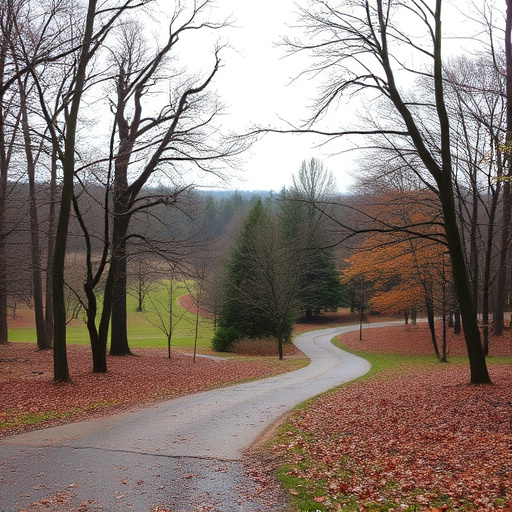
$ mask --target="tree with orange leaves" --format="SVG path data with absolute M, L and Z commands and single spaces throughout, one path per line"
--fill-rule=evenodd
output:
M 446 361 L 446 339 L 444 335 L 441 352 L 438 346 L 434 324 L 434 315 L 437 304 L 442 304 L 443 318 L 446 314 L 446 293 L 447 277 L 450 273 L 446 271 L 447 260 L 445 244 L 438 238 L 436 224 L 427 192 L 400 191 L 390 191 L 380 196 L 376 202 L 368 206 L 368 210 L 382 227 L 386 224 L 404 226 L 403 230 L 392 231 L 381 229 L 377 229 L 361 243 L 350 259 L 348 268 L 344 272 L 344 279 L 349 280 L 361 280 L 372 285 L 372 295 L 368 302 L 369 307 L 375 311 L 387 314 L 396 314 L 403 313 L 407 319 L 408 312 L 422 309 L 426 311 L 434 349 L 439 361 Z

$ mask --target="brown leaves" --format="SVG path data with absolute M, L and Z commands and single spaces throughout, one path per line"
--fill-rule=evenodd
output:
M 275 357 L 247 361 L 233 360 L 215 360 L 198 357 L 194 363 L 192 357 L 175 351 L 171 360 L 167 358 L 166 349 L 137 349 L 137 357 L 108 357 L 108 374 L 91 374 L 91 359 L 89 346 L 68 345 L 68 358 L 73 382 L 64 384 L 53 383 L 53 355 L 51 351 L 36 351 L 34 344 L 12 343 L 0 347 L 0 436 L 40 426 L 82 419 L 93 416 L 106 415 L 124 408 L 185 395 L 199 391 L 286 371 L 293 360 L 278 364 Z M 34 374 L 35 369 L 41 374 Z
M 315 402 L 292 418 L 284 435 L 285 440 L 276 447 L 276 455 L 282 463 L 292 464 L 289 474 L 306 482 L 323 482 L 325 493 L 317 496 L 326 510 L 334 510 L 355 500 L 362 511 L 374 504 L 392 503 L 399 507 L 413 507 L 430 512 L 466 507 L 470 502 L 478 511 L 512 510 L 512 429 L 511 425 L 512 407 L 510 387 L 512 368 L 507 365 L 491 365 L 492 386 L 460 385 L 467 380 L 466 366 L 433 364 L 426 367 L 415 366 L 388 371 L 376 378 L 348 386 Z
M 405 355 L 434 355 L 428 326 L 426 322 L 419 322 L 416 326 L 408 325 L 402 325 L 394 327 L 378 328 L 373 328 L 370 321 L 363 333 L 363 340 L 359 341 L 359 332 L 357 331 L 343 335 L 343 345 L 349 350 L 353 350 L 374 353 L 397 353 Z M 491 336 L 489 342 L 490 357 L 512 357 L 512 338 L 510 333 L 506 333 L 504 336 L 498 337 Z M 454 335 L 452 329 L 448 329 L 447 338 L 448 356 L 467 356 L 467 351 L 463 335 Z M 438 341 L 442 340 L 442 333 L 441 324 L 437 324 Z

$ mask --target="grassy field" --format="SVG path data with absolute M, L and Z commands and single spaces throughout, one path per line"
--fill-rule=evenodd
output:
M 166 334 L 156 326 L 160 321 L 158 310 L 163 319 L 168 317 L 168 290 L 168 286 L 163 285 L 152 291 L 150 297 L 145 299 L 143 312 L 137 312 L 137 300 L 129 294 L 127 299 L 129 344 L 131 348 L 167 347 Z M 172 346 L 181 348 L 192 347 L 194 343 L 196 320 L 195 312 L 185 310 L 179 303 L 182 296 L 189 293 L 184 283 L 179 283 L 175 295 L 173 312 L 175 327 L 172 338 Z M 9 341 L 36 343 L 36 334 L 33 319 L 34 315 L 33 311 L 27 308 L 17 310 L 17 319 L 9 318 Z M 84 319 L 80 317 L 71 321 L 67 329 L 67 341 L 71 344 L 89 344 L 89 338 Z M 198 348 L 209 350 L 213 333 L 213 322 L 200 315 L 198 333 Z

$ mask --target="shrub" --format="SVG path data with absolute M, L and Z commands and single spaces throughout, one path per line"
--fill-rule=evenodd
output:
M 277 340 L 274 338 L 269 338 L 247 339 L 246 338 L 238 340 L 233 346 L 231 351 L 239 355 L 256 356 L 278 356 L 278 349 Z M 284 355 L 293 355 L 295 351 L 294 346 L 290 341 L 283 344 Z
M 212 340 L 212 347 L 214 351 L 221 352 L 229 352 L 232 350 L 234 343 L 240 339 L 240 335 L 237 329 L 231 326 L 229 327 L 218 327 L 216 331 Z
M 257 339 L 240 339 L 232 349 L 237 354 L 255 356 L 273 356 L 278 354 L 278 348 L 276 339 L 268 338 L 261 338 Z

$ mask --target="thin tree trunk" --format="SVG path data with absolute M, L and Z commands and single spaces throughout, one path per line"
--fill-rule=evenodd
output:
M 494 238 L 494 228 L 499 192 L 501 189 L 499 183 L 492 196 L 491 208 L 489 214 L 489 226 L 487 236 L 487 242 L 484 262 L 482 300 L 483 343 L 483 349 L 486 356 L 488 355 L 489 347 L 489 327 L 490 319 L 489 315 L 491 276 L 492 254 Z
M 477 245 L 478 208 L 478 190 L 476 181 L 476 177 L 472 176 L 472 204 L 471 227 L 470 252 L 470 267 L 472 271 L 471 279 L 474 284 L 473 287 L 473 299 L 475 306 L 475 308 L 478 312 L 478 288 L 480 268 L 479 261 L 479 251 Z
M 140 261 L 138 264 L 138 301 L 137 312 L 142 312 L 143 310 L 143 275 L 142 264 Z
M 6 141 L 5 122 L 4 92 L 0 96 L 0 344 L 8 344 L 8 326 L 7 319 L 8 315 L 7 300 L 7 283 L 6 224 L 6 212 L 5 203 L 7 191 L 7 178 L 9 166 L 8 145 Z M 4 36 L 2 42 L 0 49 L 0 83 L 4 85 L 5 69 L 9 38 Z M 3 17 L 7 18 L 9 8 L 5 7 L 6 11 L 3 13 Z
M 54 333 L 53 302 L 53 276 L 52 272 L 54 255 L 56 220 L 57 186 L 57 153 L 54 147 L 52 152 L 50 184 L 49 189 L 49 202 L 48 233 L 47 262 L 46 278 L 45 321 L 47 333 L 47 340 L 53 345 Z
M 91 238 L 80 210 L 76 197 L 74 195 L 73 202 L 74 212 L 82 230 L 86 246 L 86 269 L 87 267 L 86 279 L 83 286 L 86 296 L 87 301 L 85 306 L 87 318 L 86 322 L 92 351 L 93 367 L 93 373 L 107 373 L 106 349 L 106 345 L 102 344 L 99 338 L 98 330 L 96 325 L 97 309 L 97 299 L 94 290 L 99 281 L 106 263 L 108 244 L 104 244 L 103 252 L 98 269 L 95 276 L 93 270 Z M 108 222 L 105 227 L 108 232 Z
M 444 311 L 443 314 L 443 320 L 442 318 L 443 324 L 442 346 L 441 357 L 441 362 L 447 362 L 447 338 L 446 327 L 447 329 L 446 320 L 446 311 Z
M 427 313 L 427 317 L 429 329 L 431 334 L 431 338 L 436 357 L 440 361 L 442 361 L 437 342 L 435 328 L 434 313 L 432 301 L 431 297 L 426 297 L 425 302 Z
M 39 236 L 39 224 L 37 210 L 35 175 L 35 162 L 32 150 L 32 143 L 28 118 L 25 85 L 20 78 L 18 81 L 19 89 L 20 105 L 22 117 L 22 128 L 24 139 L 25 153 L 27 161 L 27 170 L 29 185 L 29 216 L 30 222 L 31 246 L 32 281 L 37 343 L 38 349 L 43 350 L 51 348 L 51 344 L 47 338 L 47 334 L 44 315 L 43 292 L 41 273 L 41 258 Z
M 504 327 L 504 314 L 508 288 L 508 258 L 510 239 L 510 233 L 512 213 L 512 207 L 511 203 L 512 199 L 510 179 L 512 179 L 512 152 L 510 149 L 512 143 L 512 39 L 511 35 L 512 29 L 512 0 L 507 0 L 505 35 L 506 80 L 506 112 L 505 163 L 503 171 L 503 186 L 501 240 L 499 269 L 497 287 L 496 304 L 494 314 L 494 334 L 501 337 Z
M 193 357 L 194 363 L 196 360 L 197 347 L 198 333 L 199 328 L 200 306 L 200 292 L 199 289 L 197 293 L 196 308 L 195 328 L 194 347 Z
M 0 145 L 4 147 L 0 147 L 0 344 L 8 344 L 8 329 L 7 318 L 8 314 L 7 301 L 7 264 L 6 249 L 5 204 L 7 184 L 7 176 L 8 166 L 5 151 L 5 138 L 3 126 L 3 110 L 0 104 Z
M 510 183 L 504 179 L 503 185 L 502 206 L 501 231 L 501 243 L 499 259 L 499 267 L 497 279 L 497 287 L 493 321 L 494 329 L 494 334 L 501 337 L 505 325 L 504 318 L 505 306 L 507 298 L 508 282 L 508 261 L 511 213 L 511 196 Z M 504 178 L 509 177 L 506 174 Z
M 69 370 L 67 361 L 66 338 L 66 305 L 64 289 L 64 277 L 66 248 L 71 206 L 73 195 L 73 183 L 75 168 L 75 144 L 79 110 L 85 82 L 87 65 L 90 57 L 89 52 L 93 30 L 97 0 L 89 0 L 88 9 L 82 46 L 76 74 L 74 94 L 66 120 L 66 132 L 64 144 L 64 155 L 62 163 L 63 171 L 63 181 L 55 242 L 53 266 L 53 287 L 54 335 L 54 380 L 58 382 L 69 380 Z
M 6 237 L 4 225 L 5 225 L 5 209 L 6 185 L 4 182 L 4 171 L 2 168 L 0 178 L 0 345 L 8 343 L 8 329 L 7 318 L 8 314 L 7 303 L 7 270 L 6 266 L 7 262 L 6 253 Z
M 169 291 L 169 329 L 167 334 L 168 346 L 168 358 L 171 359 L 171 344 L 172 336 L 175 327 L 174 322 L 174 285 L 172 276 L 170 280 Z

